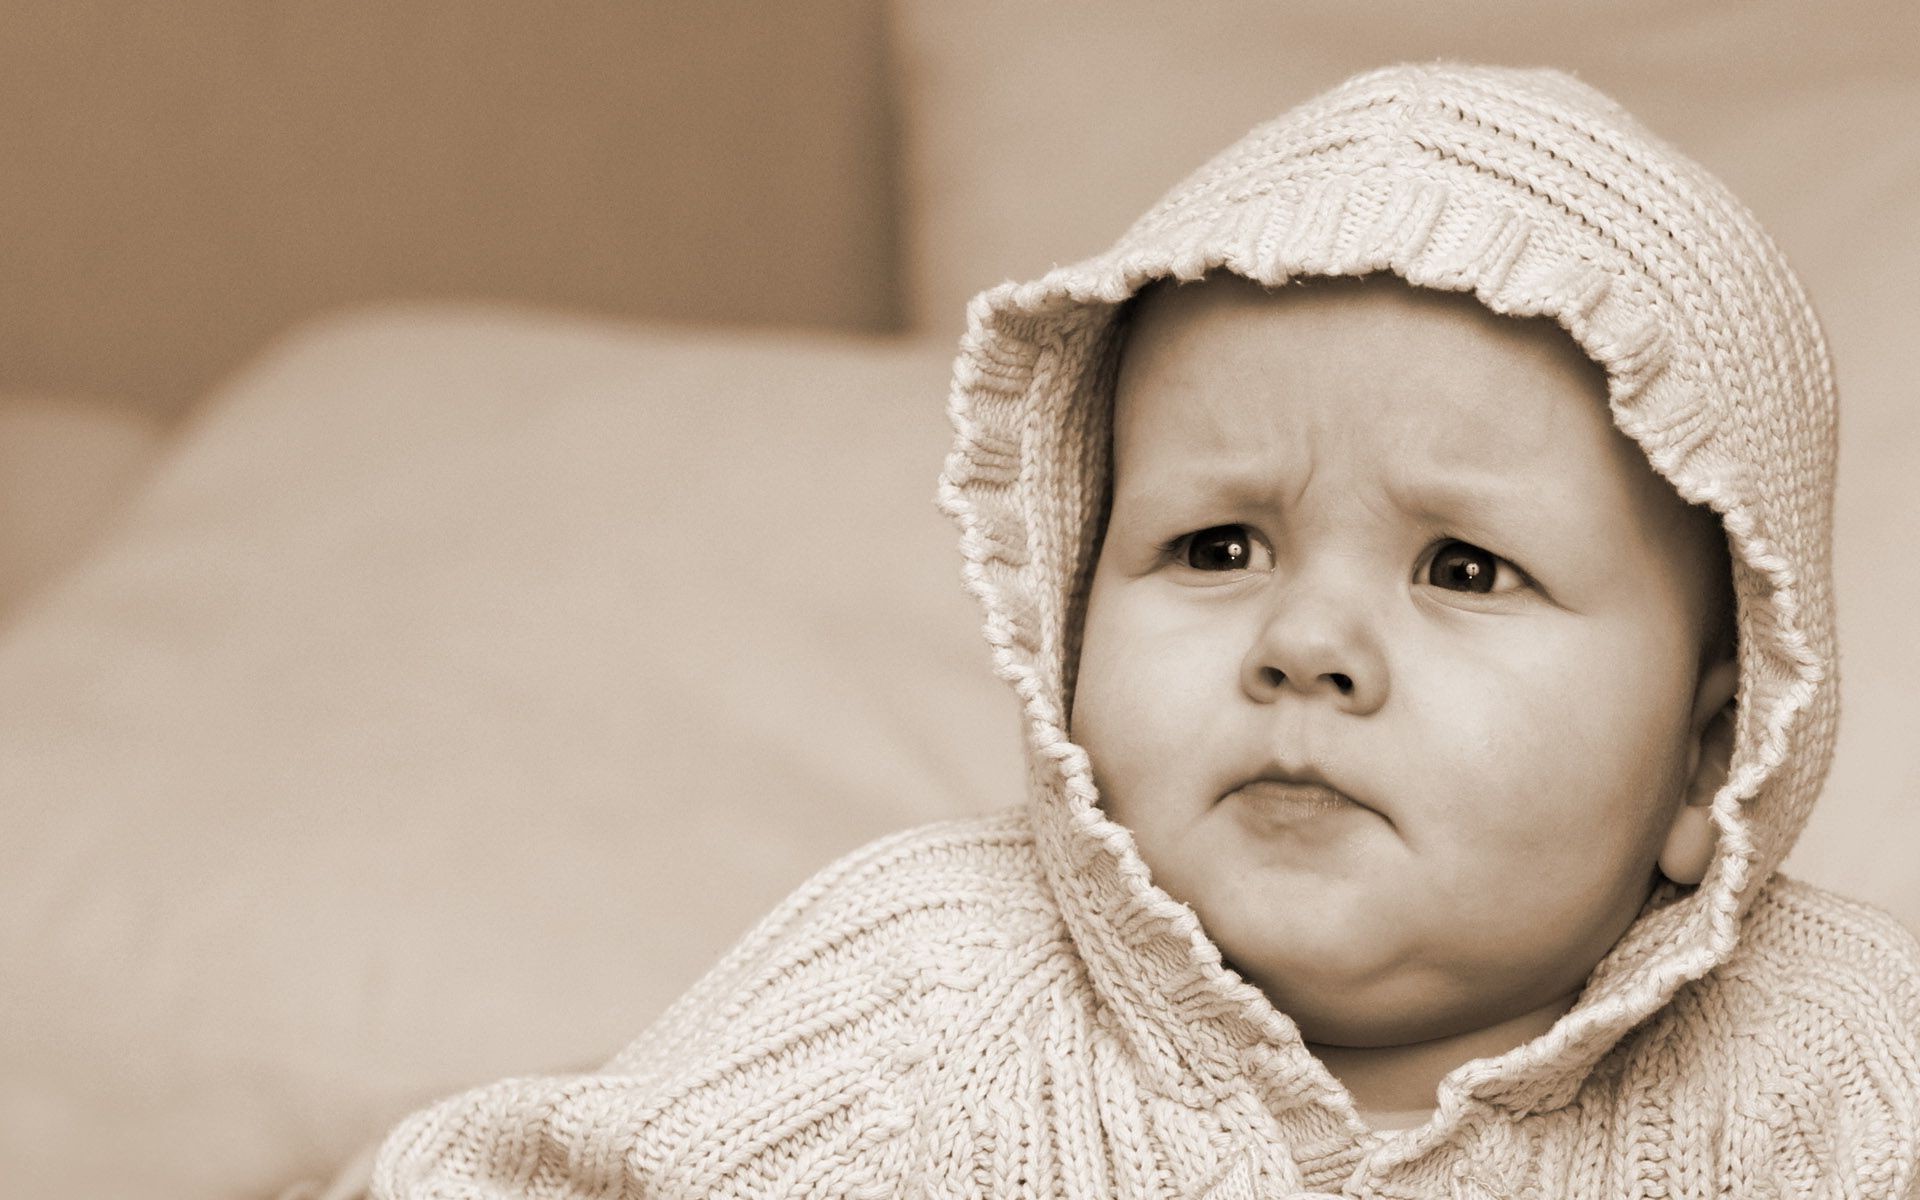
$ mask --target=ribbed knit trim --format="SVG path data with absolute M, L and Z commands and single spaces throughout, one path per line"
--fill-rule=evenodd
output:
M 1463 1066 L 1441 1087 L 1439 1120 L 1396 1144 L 1410 1158 L 1449 1134 L 1476 1100 L 1528 1112 L 1566 1105 L 1592 1067 L 1624 1034 L 1733 952 L 1744 911 L 1795 840 L 1828 766 L 1836 717 L 1829 566 L 1834 394 L 1824 344 L 1796 281 L 1749 215 L 1708 176 L 1588 88 L 1553 72 L 1404 67 L 1361 77 L 1250 135 L 1177 188 L 1103 256 L 976 297 L 956 368 L 950 410 L 957 438 L 940 483 L 940 506 L 960 525 L 966 585 L 981 602 L 998 672 L 1018 692 L 1027 714 L 1035 837 L 1055 893 L 1101 997 L 1143 1034 L 1134 1049 L 1170 1092 L 1212 1092 L 1251 1075 L 1276 1114 L 1312 1104 L 1328 1108 L 1327 1146 L 1294 1148 L 1310 1156 L 1361 1130 L 1347 1094 L 1305 1049 L 1294 1024 L 1223 963 L 1192 912 L 1152 884 L 1130 833 L 1102 813 L 1086 756 L 1065 729 L 1079 621 L 1099 534 L 1118 306 L 1150 281 L 1228 271 L 1273 286 L 1295 277 L 1393 273 L 1420 287 L 1471 293 L 1494 312 L 1554 319 L 1607 371 L 1613 418 L 1684 497 L 1720 513 L 1734 554 L 1741 680 L 1732 775 L 1713 803 L 1720 848 L 1699 889 L 1662 888 L 1592 977 L 1578 1004 L 1547 1034 L 1499 1058 Z

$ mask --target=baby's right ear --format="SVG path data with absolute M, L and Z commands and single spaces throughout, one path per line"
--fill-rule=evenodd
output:
M 1701 676 L 1690 724 L 1689 767 L 1681 790 L 1685 800 L 1676 812 L 1658 861 L 1660 872 L 1676 883 L 1692 886 L 1702 881 L 1712 859 L 1717 835 L 1711 820 L 1711 803 L 1729 775 L 1734 739 L 1738 666 L 1731 657 L 1717 662 Z
M 1690 727 L 1691 739 L 1686 803 L 1690 806 L 1708 806 L 1728 776 L 1733 748 L 1739 668 L 1736 660 L 1730 656 L 1718 661 L 1704 671 L 1697 689 Z

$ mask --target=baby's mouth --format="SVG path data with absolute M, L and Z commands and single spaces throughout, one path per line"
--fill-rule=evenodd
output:
M 1272 823 L 1289 825 L 1307 822 L 1331 813 L 1360 807 L 1350 797 L 1326 784 L 1281 781 L 1272 779 L 1255 779 L 1241 786 L 1228 795 L 1250 808 L 1255 814 Z
M 1312 767 L 1283 765 L 1276 759 L 1228 792 L 1222 799 L 1234 802 L 1244 814 L 1268 826 L 1279 827 L 1303 826 L 1343 812 L 1365 811 L 1368 807 L 1335 786 L 1328 778 Z

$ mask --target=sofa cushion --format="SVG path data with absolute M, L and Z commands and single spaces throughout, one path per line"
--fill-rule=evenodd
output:
M 852 339 L 631 329 L 511 310 L 406 307 L 360 311 L 299 330 L 240 378 L 187 431 L 113 535 L 0 637 L 0 786 L 10 826 L 0 855 L 0 1175 L 22 1195 L 245 1196 L 328 1171 L 413 1106 L 474 1081 L 593 1062 L 620 1047 L 778 897 L 844 850 L 906 824 L 1017 803 L 1022 785 L 1015 702 L 994 677 L 932 487 L 945 447 L 948 348 Z

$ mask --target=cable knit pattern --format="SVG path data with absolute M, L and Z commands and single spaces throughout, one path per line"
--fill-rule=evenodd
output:
M 1835 421 L 1833 379 L 1817 324 L 1796 280 L 1752 218 L 1709 176 L 1591 89 L 1557 73 L 1432 65 L 1366 74 L 1255 131 L 1176 188 L 1104 255 L 976 298 L 954 375 L 955 441 L 940 484 L 996 661 L 1028 718 L 1030 795 L 1024 811 L 908 832 L 837 863 L 790 899 L 634 1045 L 593 1075 L 507 1081 L 448 1100 L 401 1125 L 382 1150 L 375 1187 L 381 1197 L 767 1196 L 1358 1197 L 1920 1196 L 1920 943 L 1885 915 L 1777 875 L 1825 776 L 1837 720 L 1829 557 Z M 1661 887 L 1550 1032 L 1497 1058 L 1466 1063 L 1442 1081 L 1435 1117 L 1419 1129 L 1373 1133 L 1282 1012 L 1224 964 L 1193 913 L 1153 884 L 1127 830 L 1108 820 L 1065 720 L 1107 479 L 1107 439 L 1119 306 L 1152 279 L 1197 279 L 1212 270 L 1276 284 L 1297 276 L 1394 272 L 1415 285 L 1470 293 L 1496 312 L 1553 318 L 1607 371 L 1613 418 L 1681 494 L 1720 513 L 1733 553 L 1741 678 L 1732 771 L 1712 806 L 1719 849 L 1699 888 Z

